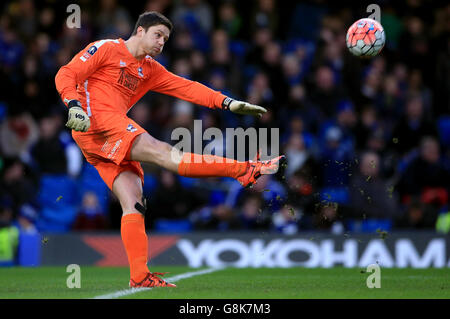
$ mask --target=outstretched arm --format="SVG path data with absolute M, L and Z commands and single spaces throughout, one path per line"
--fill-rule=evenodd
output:
M 189 80 L 174 74 L 168 71 L 161 65 L 155 61 L 153 63 L 152 75 L 145 86 L 145 91 L 149 90 L 173 96 L 195 104 L 202 105 L 211 108 L 229 110 L 238 114 L 248 114 L 258 116 L 260 116 L 267 111 L 263 108 L 246 102 L 234 100 L 218 91 L 213 90 L 198 82 Z M 132 105 L 137 101 L 132 101 Z

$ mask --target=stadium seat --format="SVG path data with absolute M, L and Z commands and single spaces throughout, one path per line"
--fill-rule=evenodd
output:
M 83 195 L 87 192 L 92 192 L 96 194 L 100 205 L 103 211 L 105 212 L 108 210 L 108 206 L 110 195 L 109 189 L 103 181 L 94 166 L 88 163 L 85 163 L 81 174 L 78 180 L 78 187 L 80 194 L 80 198 L 83 198 Z
M 158 181 L 157 177 L 151 174 L 144 174 L 144 179 L 143 192 L 145 197 L 151 196 L 152 192 L 158 187 Z
M 76 206 L 68 206 L 66 207 L 61 207 L 60 209 L 50 208 L 43 208 L 40 213 L 40 215 L 36 223 L 36 226 L 40 232 L 65 232 L 70 230 L 75 219 L 78 211 Z
M 227 194 L 225 191 L 219 190 L 212 190 L 209 197 L 209 205 L 214 206 L 221 204 L 222 204 L 225 202 Z
M 185 188 L 189 188 L 193 187 L 196 182 L 196 178 L 186 177 L 182 176 L 178 176 L 179 181 L 181 185 Z
M 159 219 L 157 220 L 156 220 L 154 225 L 155 229 L 155 231 L 159 232 L 172 233 L 189 232 L 193 230 L 193 228 L 192 224 L 189 220 L 185 219 L 170 220 L 164 219 Z
M 321 189 L 320 194 L 320 199 L 321 201 L 334 202 L 341 204 L 349 204 L 350 200 L 350 196 L 349 193 L 348 188 L 344 187 L 329 187 Z
M 444 147 L 449 148 L 450 146 L 450 116 L 441 116 L 437 121 L 438 130 L 440 139 L 441 142 Z
M 369 219 L 362 220 L 357 220 L 353 219 L 347 220 L 347 227 L 348 231 L 358 233 L 374 233 L 378 231 L 390 231 L 392 228 L 392 221 L 389 219 Z
M 80 202 L 80 197 L 76 181 L 65 175 L 46 174 L 41 177 L 38 198 L 38 203 L 41 208 L 37 222 L 37 226 L 40 231 L 61 232 L 69 230 L 75 218 Z
M 39 185 L 38 202 L 41 207 L 60 208 L 61 207 L 74 205 L 78 204 L 80 199 L 76 181 L 66 175 L 52 174 L 43 174 L 39 181 Z

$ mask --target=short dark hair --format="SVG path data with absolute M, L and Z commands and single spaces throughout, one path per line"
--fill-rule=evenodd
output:
M 137 30 L 139 26 L 143 27 L 145 31 L 147 31 L 149 27 L 157 25 L 165 25 L 169 30 L 170 31 L 172 30 L 173 26 L 170 20 L 166 17 L 160 13 L 155 11 L 148 11 L 150 12 L 145 12 L 140 15 L 136 23 L 133 31 L 132 36 L 137 34 Z

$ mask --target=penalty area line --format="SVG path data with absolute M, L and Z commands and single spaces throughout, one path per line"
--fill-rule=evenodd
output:
M 113 299 L 122 297 L 130 295 L 144 291 L 148 291 L 154 288 L 131 288 L 117 291 L 112 293 L 98 296 L 97 296 L 92 299 Z M 207 269 L 185 273 L 174 276 L 173 277 L 165 278 L 166 281 L 171 282 L 175 282 L 180 280 L 189 278 L 214 272 L 224 268 L 209 268 Z

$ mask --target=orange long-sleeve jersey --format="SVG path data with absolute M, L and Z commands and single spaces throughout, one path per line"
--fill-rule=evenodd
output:
M 220 108 L 226 96 L 217 91 L 211 89 L 200 83 L 183 78 L 168 71 L 159 63 L 149 56 L 139 61 L 129 52 L 123 39 L 114 39 L 102 40 L 91 43 L 81 51 L 66 65 L 60 68 L 55 78 L 56 87 L 61 97 L 65 103 L 73 99 L 79 100 L 89 116 L 98 112 L 119 112 L 125 115 L 133 105 L 148 91 L 153 91 L 169 95 L 197 104 L 212 108 Z

